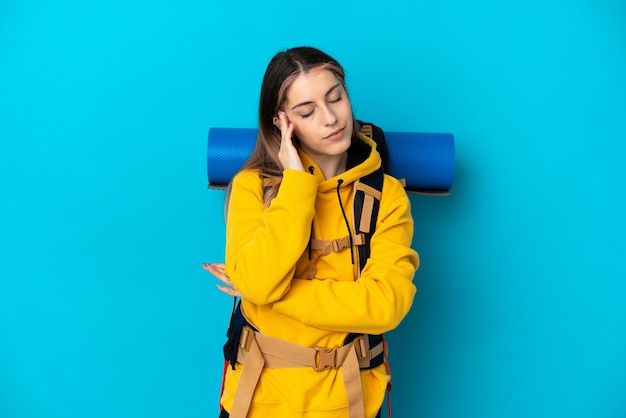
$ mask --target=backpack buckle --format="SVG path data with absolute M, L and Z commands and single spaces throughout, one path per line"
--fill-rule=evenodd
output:
M 239 345 L 245 352 L 249 351 L 252 344 L 252 340 L 254 339 L 254 330 L 248 326 L 244 326 L 242 329 L 240 339 Z
M 328 369 L 337 369 L 337 349 L 340 347 L 329 348 L 317 346 L 314 348 L 316 352 L 315 359 L 315 365 L 313 369 L 318 372 Z
M 332 241 L 332 245 L 334 253 L 335 252 L 339 252 L 344 250 L 350 248 L 350 240 L 348 236 L 341 238 Z
M 354 339 L 353 345 L 357 356 L 357 358 L 359 361 L 366 358 L 369 354 L 369 350 L 367 346 L 366 345 L 365 337 L 364 335 L 360 335 Z

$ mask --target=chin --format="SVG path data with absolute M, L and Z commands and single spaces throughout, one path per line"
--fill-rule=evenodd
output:
M 340 150 L 341 153 L 346 152 L 350 148 L 352 139 L 351 140 L 351 136 L 346 136 L 348 137 L 343 138 L 339 141 L 336 144 L 338 148 L 340 148 L 341 152 Z

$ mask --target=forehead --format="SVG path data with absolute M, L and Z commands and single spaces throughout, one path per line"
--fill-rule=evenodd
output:
M 339 83 L 339 81 L 333 72 L 327 69 L 321 69 L 317 68 L 301 74 L 296 77 L 286 93 L 286 97 L 287 103 L 296 103 L 304 101 L 313 101 L 317 99 L 324 98 L 330 89 Z

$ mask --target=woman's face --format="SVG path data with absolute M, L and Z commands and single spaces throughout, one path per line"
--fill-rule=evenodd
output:
M 289 120 L 293 125 L 295 135 L 299 138 L 302 149 L 314 160 L 343 155 L 350 146 L 353 127 L 353 117 L 350 103 L 344 88 L 333 72 L 327 69 L 313 69 L 307 73 L 301 74 L 296 78 L 286 92 L 286 101 L 284 110 Z

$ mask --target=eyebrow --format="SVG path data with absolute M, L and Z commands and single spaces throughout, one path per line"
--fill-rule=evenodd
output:
M 294 106 L 293 106 L 291 110 L 294 110 L 299 107 L 312 104 L 315 102 L 311 101 L 305 101 L 307 102 L 302 102 L 297 104 Z M 341 86 L 341 83 L 338 83 L 332 87 L 326 92 L 325 97 L 328 97 L 332 92 L 332 91 Z

